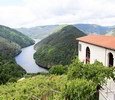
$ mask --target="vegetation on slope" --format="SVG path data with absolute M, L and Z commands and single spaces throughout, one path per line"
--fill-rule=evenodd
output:
M 0 36 L 8 40 L 16 43 L 20 45 L 22 48 L 30 45 L 34 44 L 34 41 L 28 37 L 17 31 L 8 27 L 0 25 Z
M 26 73 L 25 72 L 21 67 L 17 65 L 14 59 L 15 56 L 21 52 L 21 47 L 17 44 L 11 41 L 4 38 L 0 37 L 0 84 L 4 84 L 8 82 L 13 82 L 22 77 L 24 77 L 22 76 Z
M 14 56 L 20 53 L 21 51 L 21 47 L 17 44 L 4 38 L 0 37 L 0 54 L 3 55 Z
M 9 83 L 6 85 L 1 85 L 0 88 L 0 99 L 2 100 L 6 100 L 7 98 L 10 100 L 16 99 L 17 100 L 57 100 L 95 100 L 99 100 L 95 97 L 97 97 L 96 93 L 98 93 L 98 92 L 97 86 L 100 85 L 104 84 L 107 81 L 104 79 L 113 77 L 114 75 L 114 69 L 112 68 L 108 68 L 104 66 L 100 63 L 96 62 L 95 64 L 89 64 L 85 65 L 78 60 L 74 59 L 76 60 L 73 60 L 72 64 L 69 65 L 67 72 L 66 72 L 62 75 L 57 74 L 58 71 L 59 74 L 59 69 L 58 69 L 56 73 L 56 69 L 58 68 L 51 70 L 54 71 L 53 76 L 52 74 L 40 75 L 35 76 L 30 78 L 28 78 L 22 81 L 18 81 L 17 83 Z M 62 66 L 63 65 L 58 65 L 58 67 L 61 66 L 60 69 Z M 60 71 L 62 72 L 62 68 Z
M 24 47 L 28 46 L 34 43 L 34 41 L 21 33 L 13 29 L 9 28 L 5 26 L 0 25 L 0 84 L 4 84 L 10 81 L 15 81 L 20 78 L 23 77 L 24 74 L 26 73 L 24 69 L 23 69 L 19 66 L 16 64 L 14 57 L 21 52 L 21 48 Z
M 49 36 L 41 41 L 35 45 L 35 48 L 37 51 L 34 56 L 35 59 L 37 64 L 44 67 L 49 68 L 54 65 L 60 64 L 65 65 L 70 64 L 72 59 L 77 55 L 78 43 L 76 40 L 76 38 L 86 35 L 84 33 L 73 26 L 71 25 L 67 25 L 69 26 L 66 26 L 54 33 Z
M 11 57 L 7 55 L 6 56 L 4 55 L 5 56 L 0 55 L 0 84 L 4 84 L 8 82 L 14 82 L 18 80 L 16 79 L 22 78 L 20 77 L 24 77 L 23 76 L 26 72 L 18 65 L 16 64 L 15 60 Z

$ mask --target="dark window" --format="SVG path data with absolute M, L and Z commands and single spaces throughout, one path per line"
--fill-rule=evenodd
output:
M 86 49 L 86 64 L 89 63 L 90 63 L 90 50 L 88 46 Z
M 109 67 L 113 66 L 114 58 L 113 59 L 113 54 L 112 53 L 108 53 L 108 65 Z

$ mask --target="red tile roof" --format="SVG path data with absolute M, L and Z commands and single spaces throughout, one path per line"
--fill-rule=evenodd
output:
M 85 36 L 83 37 L 77 38 L 77 40 L 87 43 L 92 44 L 98 46 L 99 46 L 110 49 L 115 50 L 115 37 L 114 36 L 110 36 L 98 35 L 87 35 L 89 36 Z

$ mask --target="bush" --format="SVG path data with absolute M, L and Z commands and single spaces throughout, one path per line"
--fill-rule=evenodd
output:
M 66 67 L 62 65 L 55 65 L 57 66 L 52 66 L 52 68 L 50 68 L 49 73 L 52 74 L 61 75 L 67 72 L 67 67 Z
M 81 78 L 83 77 L 83 71 L 82 73 L 83 69 L 83 63 L 82 63 L 77 59 L 79 58 L 77 58 L 73 60 L 72 64 L 69 65 L 68 71 L 67 75 L 68 79 L 72 79 Z
M 95 89 L 96 91 L 96 86 L 92 81 L 88 81 L 83 79 L 75 79 L 77 80 L 68 81 L 67 84 L 66 84 L 62 94 L 64 99 L 67 100 L 95 100 L 94 95 L 95 91 L 96 93 Z
M 78 61 L 78 59 L 76 60 L 74 60 L 72 64 L 69 66 L 68 73 L 67 72 L 68 79 L 72 79 L 81 78 L 89 80 L 91 80 L 97 84 L 100 84 L 101 85 L 107 81 L 104 79 L 109 78 L 113 78 L 114 76 L 114 68 L 111 68 L 103 66 L 101 63 L 97 62 L 96 62 L 93 64 L 84 64 Z

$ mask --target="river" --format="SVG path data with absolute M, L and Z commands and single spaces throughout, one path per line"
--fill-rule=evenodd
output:
M 36 44 L 32 45 L 22 49 L 22 51 L 19 55 L 15 57 L 15 59 L 18 65 L 19 65 L 24 69 L 25 69 L 27 73 L 34 73 L 43 72 L 47 72 L 47 70 L 38 66 L 35 62 L 35 61 L 33 57 L 33 56 L 36 51 L 34 49 L 34 45 Z M 41 40 L 35 40 L 35 43 L 39 42 Z

